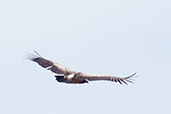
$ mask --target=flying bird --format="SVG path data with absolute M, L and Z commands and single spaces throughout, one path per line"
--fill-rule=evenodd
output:
M 94 81 L 103 80 L 108 81 L 119 82 L 120 84 L 125 83 L 123 84 L 133 83 L 132 78 L 132 77 L 136 75 L 136 73 L 133 74 L 129 76 L 125 77 L 110 76 L 106 75 L 91 75 L 80 72 L 73 71 L 66 67 L 60 64 L 44 58 L 41 56 L 40 55 L 38 52 L 34 51 L 37 54 L 29 54 L 32 56 L 28 56 L 28 59 L 32 61 L 37 63 L 44 68 L 53 72 L 56 73 L 55 77 L 58 82 L 66 83 L 71 84 L 81 84 L 88 83 L 90 81 Z

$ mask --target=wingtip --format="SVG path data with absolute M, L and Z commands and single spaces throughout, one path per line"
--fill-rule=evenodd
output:
M 134 82 L 133 78 L 134 76 L 134 79 L 136 74 L 138 74 L 136 72 L 131 75 L 124 78 L 124 81 L 126 81 L 133 84 L 134 83 L 133 80 Z
M 127 79 L 128 79 L 136 75 L 137 73 L 136 72 L 131 75 L 124 78 Z
M 35 54 L 29 53 L 28 52 L 25 58 L 28 60 L 35 61 L 35 59 L 36 59 L 41 57 L 39 53 L 35 50 L 34 49 Z
M 34 51 L 40 58 L 41 56 L 35 49 Z

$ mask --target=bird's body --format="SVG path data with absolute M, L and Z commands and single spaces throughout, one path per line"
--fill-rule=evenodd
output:
M 137 73 L 135 73 L 129 76 L 123 78 L 119 77 L 112 76 L 100 75 L 91 75 L 85 74 L 81 72 L 79 72 L 73 71 L 66 67 L 65 67 L 62 65 L 58 63 L 53 62 L 42 57 L 35 51 L 35 53 L 38 55 L 32 55 L 31 59 L 30 57 L 29 59 L 37 63 L 44 68 L 46 68 L 46 69 L 51 71 L 57 74 L 56 77 L 55 75 L 57 81 L 59 82 L 75 84 L 79 84 L 88 83 L 90 81 L 104 80 L 109 81 L 119 82 L 120 84 L 125 83 L 126 85 L 128 81 L 129 82 L 132 83 L 131 78 L 132 77 Z
M 89 82 L 83 79 L 76 78 L 75 74 L 71 74 L 67 76 L 61 76 L 57 75 L 55 76 L 57 81 L 60 82 L 67 83 L 76 84 L 80 84 L 87 83 Z

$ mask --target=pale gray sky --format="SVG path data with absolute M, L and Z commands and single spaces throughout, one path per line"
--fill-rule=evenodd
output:
M 171 98 L 171 74 L 170 70 L 171 66 L 171 9 L 169 0 L 117 0 L 64 0 L 60 1 L 56 0 L 31 0 L 27 1 L 19 0 L 2 0 L 0 3 L 0 49 L 1 55 L 0 64 L 0 114 L 81 114 L 162 114 L 170 114 Z M 118 76 L 126 76 L 131 74 L 137 72 L 140 77 L 135 80 L 135 84 L 131 84 L 128 86 L 122 86 L 116 83 L 100 81 L 82 85 L 70 85 L 57 83 L 53 73 L 44 69 L 32 62 L 25 60 L 26 53 L 33 53 L 33 50 L 37 50 L 41 55 L 47 58 L 60 63 L 74 70 L 89 73 L 106 74 Z

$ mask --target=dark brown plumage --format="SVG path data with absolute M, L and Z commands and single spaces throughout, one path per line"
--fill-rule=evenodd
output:
M 58 63 L 53 62 L 42 57 L 35 51 L 35 52 L 37 55 L 30 54 L 33 56 L 28 58 L 37 63 L 44 68 L 48 68 L 46 69 L 49 70 L 57 74 L 56 77 L 55 75 L 57 81 L 60 82 L 67 83 L 71 83 L 75 84 L 77 83 L 81 84 L 84 83 L 88 83 L 88 81 L 107 80 L 105 81 L 108 81 L 119 82 L 120 84 L 125 83 L 126 85 L 129 81 L 129 83 L 134 83 L 131 80 L 133 76 L 135 76 L 136 73 L 133 74 L 129 76 L 121 78 L 121 77 L 110 76 L 104 75 L 91 75 L 85 74 L 81 72 L 79 72 L 73 71 L 66 67 L 65 67 L 62 65 Z

